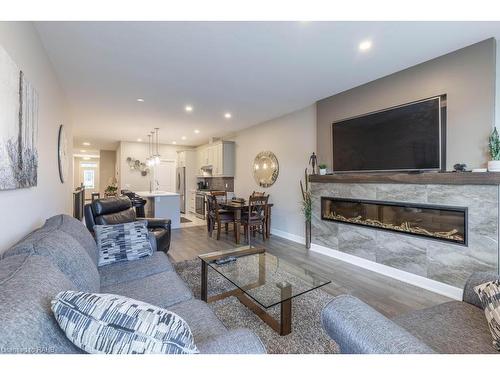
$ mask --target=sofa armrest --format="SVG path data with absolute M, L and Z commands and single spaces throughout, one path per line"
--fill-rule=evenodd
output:
M 349 295 L 342 295 L 337 297 L 324 307 L 322 314 L 322 324 L 324 329 L 333 340 L 339 344 L 342 353 L 381 354 L 408 354 L 433 353 L 433 350 L 424 343 L 404 329 L 381 314 L 357 298 Z
M 150 228 L 160 228 L 169 229 L 171 224 L 171 220 L 170 219 L 156 218 L 137 218 L 137 220 L 143 220 L 147 221 L 147 227 Z
M 494 272 L 475 272 L 470 276 L 466 282 L 463 293 L 463 301 L 476 306 L 482 308 L 481 302 L 474 290 L 474 287 L 490 281 L 496 280 L 500 278 L 500 276 Z
M 206 340 L 197 344 L 197 346 L 201 354 L 266 354 L 266 350 L 260 339 L 254 333 L 247 329 L 234 329 L 236 330 L 231 330 L 223 334 L 212 339 Z

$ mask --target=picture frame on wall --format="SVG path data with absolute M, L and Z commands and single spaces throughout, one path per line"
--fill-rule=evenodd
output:
M 58 166 L 59 176 L 61 183 L 64 183 L 66 179 L 68 170 L 68 160 L 67 139 L 65 130 L 64 125 L 60 124 L 58 132 L 58 147 L 57 151 L 58 161 Z
M 24 73 L 10 57 L 4 48 L 0 46 L 0 190 L 7 190 L 33 187 L 37 185 L 38 155 L 37 143 L 38 139 L 38 110 L 39 104 L 38 93 L 31 83 L 27 80 Z

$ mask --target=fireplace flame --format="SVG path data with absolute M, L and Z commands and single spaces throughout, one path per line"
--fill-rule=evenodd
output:
M 362 216 L 358 216 L 351 218 L 347 218 L 334 212 L 329 212 L 331 213 L 325 214 L 325 218 L 341 222 L 352 223 L 398 231 L 403 232 L 424 235 L 441 239 L 445 239 L 460 242 L 464 242 L 464 237 L 455 229 L 448 231 L 441 231 L 433 232 L 417 226 L 413 226 L 408 222 L 406 221 L 398 225 L 389 223 L 384 223 L 378 220 L 365 218 L 365 220 Z

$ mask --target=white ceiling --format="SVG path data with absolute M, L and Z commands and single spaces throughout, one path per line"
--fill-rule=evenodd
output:
M 112 149 L 118 140 L 135 141 L 139 138 L 147 140 L 147 132 L 159 126 L 161 142 L 194 145 L 205 143 L 210 136 L 221 136 L 302 108 L 318 100 L 490 37 L 500 37 L 500 22 L 219 22 L 36 22 L 36 26 L 67 96 L 75 126 L 74 132 L 76 144 L 89 140 L 94 148 Z M 358 44 L 365 39 L 373 40 L 373 48 L 365 53 L 358 51 Z M 195 109 L 189 114 L 183 109 L 188 103 Z M 222 116 L 227 110 L 234 116 L 228 120 Z M 136 98 L 144 98 L 144 103 L 137 102 Z M 200 134 L 193 134 L 199 128 Z

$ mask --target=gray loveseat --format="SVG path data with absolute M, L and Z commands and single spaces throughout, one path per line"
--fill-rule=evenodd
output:
M 452 301 L 429 308 L 412 312 L 390 320 L 357 298 L 349 295 L 338 296 L 323 309 L 322 316 L 322 323 L 325 330 L 339 345 L 342 353 L 406 354 L 411 353 L 498 353 L 492 343 L 492 337 L 481 304 L 473 288 L 478 285 L 499 278 L 497 274 L 484 272 L 473 274 L 466 283 L 463 295 L 463 301 Z
M 155 252 L 153 256 L 135 261 L 117 263 L 97 268 L 97 249 L 94 239 L 82 223 L 65 214 L 49 218 L 43 227 L 31 233 L 21 241 L 0 256 L 0 353 L 82 353 L 67 338 L 56 322 L 50 309 L 50 301 L 59 291 L 70 290 L 119 294 L 150 303 L 171 310 L 186 320 L 192 331 L 197 346 L 201 353 L 265 353 L 265 349 L 257 336 L 247 329 L 228 330 L 204 302 L 194 299 L 190 290 L 177 275 L 164 252 Z

